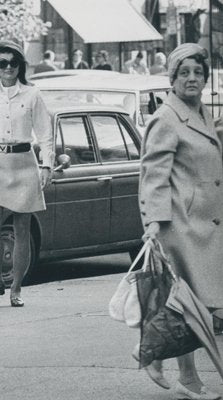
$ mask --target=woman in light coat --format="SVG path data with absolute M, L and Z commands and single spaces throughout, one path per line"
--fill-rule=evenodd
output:
M 52 150 L 52 144 L 53 140 L 50 119 L 38 89 L 26 81 L 26 62 L 23 50 L 18 44 L 12 41 L 1 41 L 0 46 L 0 107 L 1 111 L 0 122 L 0 232 L 2 228 L 4 208 L 13 211 L 15 242 L 13 256 L 13 269 L 14 275 L 10 293 L 11 306 L 20 307 L 24 305 L 21 295 L 21 286 L 24 274 L 30 263 L 30 229 L 31 213 L 46 209 L 43 190 L 50 182 L 54 156 Z M 39 173 L 39 169 L 32 145 L 34 137 L 33 131 L 41 148 L 43 163 L 41 173 Z M 0 236 L 0 296 L 5 293 L 4 283 L 2 277 L 3 242 Z
M 169 56 L 169 75 L 173 90 L 168 96 L 167 100 L 154 115 L 149 125 L 142 144 L 142 153 L 140 187 L 140 207 L 145 233 L 144 237 L 152 239 L 157 238 L 161 241 L 173 267 L 178 274 L 188 282 L 190 286 L 205 305 L 211 309 L 223 308 L 223 294 L 222 290 L 223 274 L 223 174 L 222 153 L 222 145 L 216 132 L 213 121 L 207 109 L 201 102 L 201 95 L 209 74 L 206 50 L 193 43 L 187 43 L 177 47 Z M 180 377 L 176 387 L 176 397 L 181 398 L 214 400 L 222 397 L 208 390 L 197 374 L 192 353 L 178 358 Z M 168 384 L 162 374 L 162 367 L 160 362 L 156 361 L 152 367 L 150 376 L 161 386 L 168 388 Z

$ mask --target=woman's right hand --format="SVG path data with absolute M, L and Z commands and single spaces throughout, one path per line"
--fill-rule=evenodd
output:
M 156 239 L 157 236 L 160 231 L 160 224 L 157 222 L 151 222 L 148 227 L 143 236 L 142 237 L 143 241 L 145 242 L 149 240 L 153 241 L 152 240 Z

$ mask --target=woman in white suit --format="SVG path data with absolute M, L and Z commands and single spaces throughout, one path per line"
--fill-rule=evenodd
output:
M 26 71 L 26 62 L 23 50 L 18 44 L 12 41 L 0 41 L 0 107 L 1 111 L 0 120 L 0 216 L 0 231 L 3 223 L 4 208 L 12 211 L 14 220 L 15 245 L 13 255 L 13 264 L 14 276 L 10 294 L 11 307 L 21 307 L 25 304 L 21 297 L 21 286 L 24 274 L 29 265 L 30 259 L 30 229 L 31 213 L 46 209 L 43 190 L 50 182 L 54 156 L 52 150 L 53 139 L 51 125 L 49 116 L 38 89 L 28 83 L 25 75 Z M 41 149 L 43 161 L 42 169 L 40 175 L 38 164 L 32 146 L 33 130 L 35 134 Z M 3 243 L 0 239 L 0 296 L 5 293 L 4 283 L 2 277 Z
M 175 271 L 186 280 L 195 293 L 210 310 L 223 308 L 223 294 L 222 290 L 223 274 L 222 262 L 223 258 L 223 178 L 222 145 L 216 132 L 212 118 L 207 109 L 201 102 L 201 94 L 209 75 L 208 58 L 206 50 L 194 43 L 186 43 L 177 47 L 170 55 L 168 60 L 170 81 L 173 88 L 166 101 L 154 115 L 149 125 L 142 144 L 142 153 L 139 200 L 143 224 L 145 231 L 144 237 L 152 239 L 157 238 L 161 241 Z M 214 400 L 222 396 L 208 390 L 199 377 L 195 366 L 193 353 L 178 358 L 180 376 L 176 386 L 176 398 L 185 398 L 199 400 L 205 399 Z M 162 374 L 162 364 L 156 360 L 148 371 L 153 380 L 162 386 L 168 388 L 168 384 Z

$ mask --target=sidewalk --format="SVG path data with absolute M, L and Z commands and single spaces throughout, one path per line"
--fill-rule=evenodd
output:
M 0 370 L 1 400 L 7 400 L 121 400 L 169 400 L 173 399 L 173 390 L 167 391 L 157 386 L 149 379 L 144 371 L 139 371 L 137 364 L 131 356 L 131 351 L 139 339 L 139 332 L 111 319 L 108 314 L 108 302 L 123 274 L 112 275 L 56 282 L 23 288 L 23 298 L 26 305 L 22 308 L 13 308 L 9 306 L 9 290 L 6 291 L 6 295 L 0 298 L 0 311 L 1 315 L 0 324 L 1 337 L 0 342 Z M 223 388 L 220 378 L 211 362 L 203 349 L 197 351 L 197 365 L 203 380 L 210 388 L 223 394 Z M 167 360 L 164 365 L 166 378 L 173 384 L 177 381 L 178 371 L 176 360 Z M 223 336 L 217 336 L 220 350 L 223 356 Z

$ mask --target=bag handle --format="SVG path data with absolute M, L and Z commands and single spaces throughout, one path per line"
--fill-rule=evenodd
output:
M 148 263 L 149 256 L 151 248 L 151 247 L 148 242 L 145 242 L 135 259 L 131 265 L 127 273 L 128 276 L 130 273 L 134 268 L 145 252 L 145 255 L 144 262 L 142 268 L 142 269 L 146 268 L 146 267 Z
M 167 258 L 165 254 L 162 246 L 160 242 L 156 239 L 154 241 L 155 247 L 153 250 L 154 254 L 162 261 L 167 268 L 167 269 L 170 274 L 172 278 L 175 282 L 178 281 L 177 275 L 175 273 L 172 268 L 171 264 L 169 263 Z M 158 247 L 158 250 L 155 248 Z

